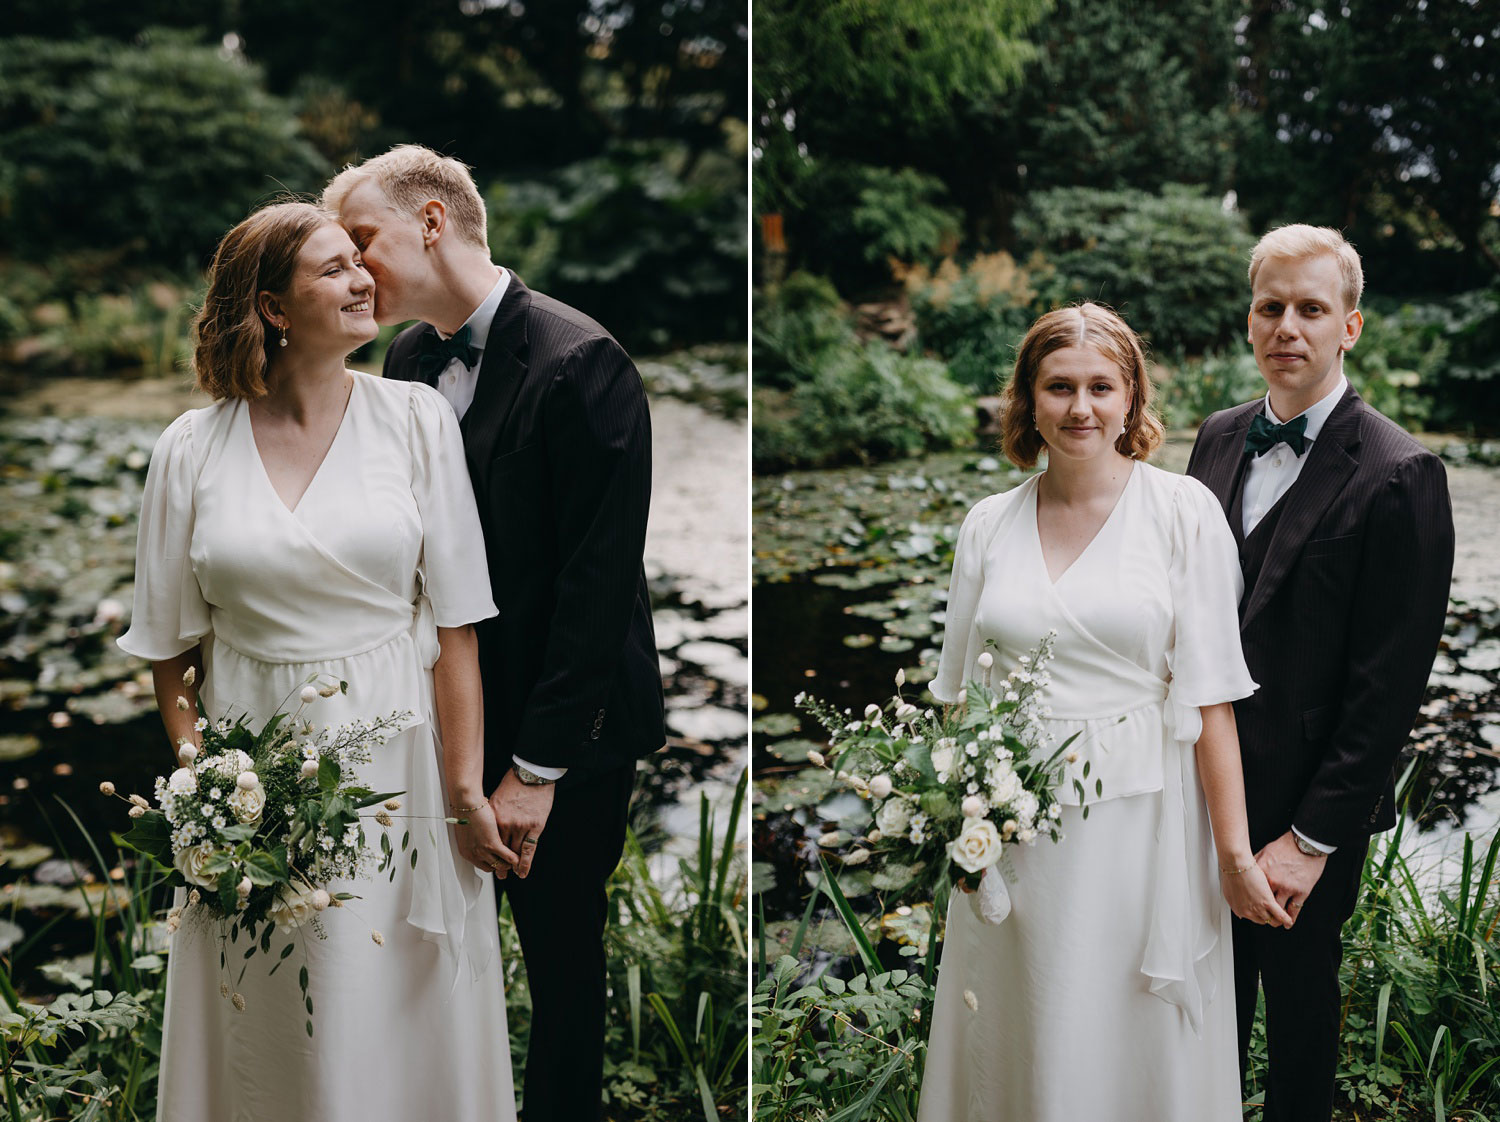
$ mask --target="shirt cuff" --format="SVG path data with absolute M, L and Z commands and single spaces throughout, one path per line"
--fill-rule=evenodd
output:
M 560 780 L 567 772 L 568 768 L 551 767 L 532 763 L 518 756 L 513 756 L 513 762 L 544 779 L 555 781 Z
M 1327 845 L 1309 837 L 1300 830 L 1293 826 L 1291 831 L 1298 837 L 1324 854 L 1331 854 L 1335 852 L 1338 847 Z

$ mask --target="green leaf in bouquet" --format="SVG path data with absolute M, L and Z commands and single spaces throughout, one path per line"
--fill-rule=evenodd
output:
M 342 820 L 351 816 L 348 802 L 341 795 L 333 795 L 325 801 L 320 821 L 326 826 L 336 827 L 331 831 L 338 834 L 344 824 Z
M 217 900 L 224 915 L 234 914 L 237 902 L 237 895 L 236 888 L 237 880 L 232 870 L 226 869 L 219 876 L 217 887 Z
M 954 809 L 953 804 L 946 792 L 940 789 L 930 789 L 921 793 L 918 798 L 918 802 L 921 809 L 930 818 L 934 819 L 941 818 L 952 813 Z
M 353 809 L 358 810 L 402 796 L 406 793 L 402 791 L 375 793 L 371 793 L 365 788 L 352 788 L 344 793 L 346 797 L 353 800 Z
M 116 834 L 112 835 L 117 844 L 134 850 L 148 857 L 160 867 L 169 871 L 173 869 L 173 854 L 171 842 L 171 827 L 164 814 L 154 810 L 149 810 L 144 814 L 132 820 L 131 829 L 122 835 Z
M 236 723 L 224 736 L 224 743 L 227 748 L 240 750 L 250 754 L 255 746 L 255 737 L 243 723 Z
M 224 851 L 217 851 L 203 864 L 202 873 L 207 876 L 213 876 L 223 874 L 231 868 L 230 856 Z
M 284 882 L 288 879 L 284 852 L 268 851 L 261 850 L 253 853 L 246 860 L 246 874 L 254 885 L 267 886 Z
M 337 761 L 331 757 L 326 755 L 319 758 L 317 777 L 320 789 L 326 793 L 331 793 L 336 790 L 342 776 L 341 768 Z
M 260 827 L 253 823 L 245 823 L 224 828 L 219 831 L 221 837 L 227 840 L 237 842 L 247 842 L 253 840 Z
M 276 739 L 278 727 L 287 719 L 287 713 L 278 713 L 271 717 L 267 722 L 256 739 L 257 747 L 263 749 L 272 744 Z
M 347 695 L 349 687 L 347 681 L 340 680 L 339 687 L 342 694 Z
M 938 782 L 937 775 L 932 763 L 930 749 L 926 743 L 915 743 L 907 746 L 901 756 L 918 771 L 924 781 L 933 784 Z

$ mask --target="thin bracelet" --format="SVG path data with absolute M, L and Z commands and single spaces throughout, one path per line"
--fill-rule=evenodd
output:
M 1222 875 L 1241 875 L 1251 870 L 1254 866 L 1254 861 L 1250 864 L 1242 867 L 1234 868 L 1230 868 L 1220 867 L 1219 870 Z
M 487 804 L 479 804 L 474 806 L 460 807 L 455 806 L 450 803 L 448 808 L 455 814 L 462 814 L 474 812 Z

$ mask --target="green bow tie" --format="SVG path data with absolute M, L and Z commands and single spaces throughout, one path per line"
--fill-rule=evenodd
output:
M 458 358 L 467 366 L 473 366 L 479 355 L 478 349 L 471 345 L 471 329 L 467 324 L 445 341 L 434 332 L 422 338 L 419 356 L 419 377 L 430 385 L 435 385 L 438 376 L 453 358 Z
M 1284 424 L 1275 424 L 1262 412 L 1254 416 L 1244 446 L 1246 452 L 1261 456 L 1279 443 L 1286 443 L 1296 455 L 1300 456 L 1304 453 L 1307 443 L 1305 433 L 1308 418 L 1303 414 Z

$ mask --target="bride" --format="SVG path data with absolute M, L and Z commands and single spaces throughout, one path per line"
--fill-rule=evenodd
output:
M 315 673 L 348 682 L 348 692 L 314 702 L 306 716 L 325 727 L 409 709 L 417 722 L 379 748 L 358 779 L 376 790 L 401 791 L 418 860 L 394 862 L 394 876 L 335 883 L 358 898 L 321 914 L 325 938 L 301 931 L 317 1034 L 309 1038 L 295 970 L 268 974 L 287 937 L 247 963 L 235 943 L 222 948 L 217 924 L 184 916 L 169 953 L 158 1117 L 169 1122 L 453 1118 L 515 1121 L 491 870 L 515 859 L 500 841 L 481 783 L 482 715 L 473 622 L 496 614 L 487 583 L 483 541 L 455 418 L 446 402 L 426 385 L 382 380 L 344 368 L 347 354 L 376 335 L 372 283 L 351 240 L 331 215 L 306 203 L 282 203 L 257 211 L 224 236 L 214 259 L 205 304 L 196 321 L 196 382 L 216 403 L 182 415 L 161 436 L 150 463 L 140 519 L 133 621 L 120 646 L 149 660 L 169 743 L 196 739 L 192 712 L 177 707 L 191 666 L 210 717 L 246 713 L 256 728 Z M 243 1003 L 221 996 L 221 950 L 234 966 Z M 444 826 L 444 816 L 466 818 L 468 825 Z
M 967 515 L 957 542 L 942 654 L 932 694 L 953 703 L 988 639 L 1011 664 L 1055 628 L 1049 725 L 1058 742 L 1077 732 L 1075 775 L 1088 763 L 1089 818 L 1075 804 L 1063 808 L 1064 840 L 1015 849 L 1005 876 L 1013 910 L 996 926 L 981 918 L 999 888 L 993 879 L 950 905 L 919 1111 L 919 1122 L 1236 1122 L 1241 1117 L 1229 915 L 1290 926 L 1253 858 L 1249 842 L 1232 702 L 1255 691 L 1239 648 L 1237 610 L 1241 579 L 1236 547 L 1217 500 L 1202 484 L 1142 462 L 1161 440 L 1140 340 L 1114 312 L 1086 303 L 1041 316 L 1024 338 L 1006 395 L 1003 424 L 1005 453 L 1021 468 L 1047 453 L 1047 469 L 1010 491 L 981 500 Z

